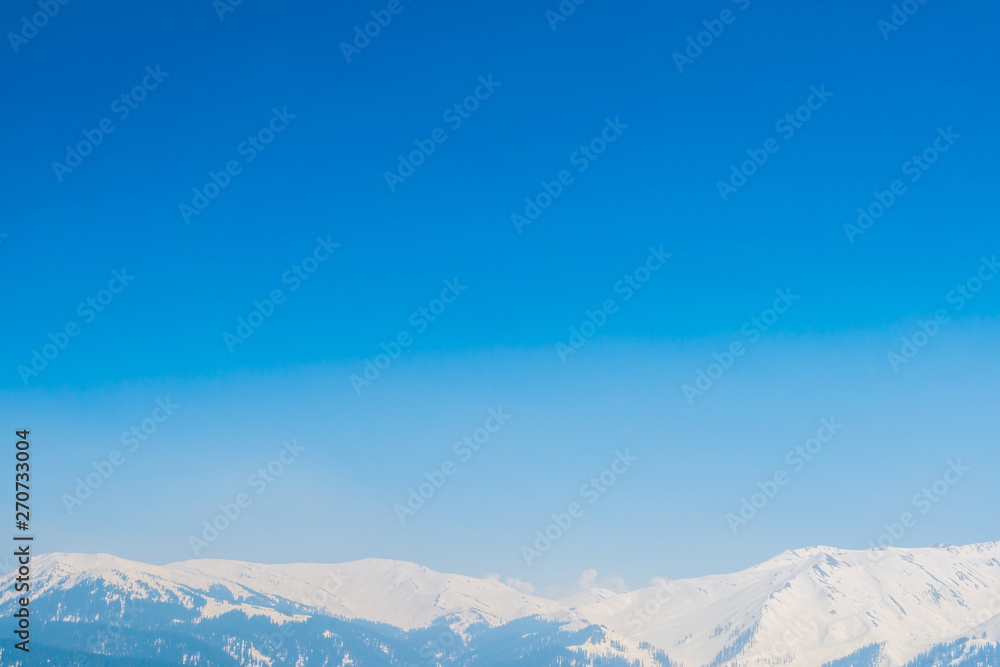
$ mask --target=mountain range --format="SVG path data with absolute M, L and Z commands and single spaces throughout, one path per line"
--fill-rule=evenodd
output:
M 79 666 L 247 665 L 251 667 L 373 665 L 424 667 L 463 665 L 542 665 L 632 667 L 759 667 L 774 665 L 821 667 L 959 667 L 1000 665 L 1000 542 L 964 546 L 850 551 L 823 546 L 793 550 L 738 573 L 677 580 L 660 579 L 630 593 L 592 587 L 558 601 L 530 594 L 496 579 L 440 573 L 409 562 L 369 559 L 337 564 L 259 564 L 222 560 L 190 560 L 159 567 L 103 554 L 48 554 L 34 559 L 32 571 L 30 655 L 15 649 L 11 632 L 0 634 L 0 664 Z M 10 620 L 19 598 L 11 572 L 2 578 L 0 615 Z

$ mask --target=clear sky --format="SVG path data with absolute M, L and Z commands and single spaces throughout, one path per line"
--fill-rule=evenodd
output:
M 5 215 L 0 223 L 0 424 L 32 430 L 34 529 L 44 550 L 103 552 L 156 563 L 195 557 L 190 539 L 242 492 L 251 502 L 198 556 L 277 562 L 393 558 L 477 576 L 492 572 L 550 587 L 567 586 L 586 568 L 638 587 L 654 576 L 690 576 L 741 569 L 789 548 L 821 544 L 862 549 L 910 511 L 913 519 L 892 542 L 909 546 L 994 540 L 1000 281 L 989 281 L 1000 242 L 996 218 L 998 7 L 967 1 L 906 4 L 894 18 L 892 3 L 630 2 L 556 3 L 373 2 L 367 3 L 69 2 L 48 18 L 34 1 L 16 0 L 2 10 Z M 551 546 L 525 557 L 542 531 L 575 502 L 578 514 Z M 394 507 L 443 469 L 444 481 L 411 515 Z M 793 451 L 819 432 L 824 418 L 842 426 L 810 460 Z M 775 492 L 745 524 L 733 521 L 759 484 Z M 110 475 L 80 503 L 79 482 L 114 457 Z M 269 482 L 251 475 L 282 455 L 289 463 Z M 486 425 L 479 451 L 453 444 Z M 141 441 L 121 436 L 153 416 Z M 614 464 L 620 473 L 609 487 L 599 477 Z

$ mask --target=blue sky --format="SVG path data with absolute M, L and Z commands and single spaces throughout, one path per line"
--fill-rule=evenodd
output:
M 267 561 L 397 558 L 469 574 L 494 573 L 564 587 L 585 567 L 638 586 L 655 575 L 690 576 L 742 568 L 786 549 L 818 543 L 859 549 L 880 536 L 958 458 L 973 468 L 896 542 L 909 546 L 992 540 L 988 521 L 996 480 L 997 281 L 968 298 L 955 296 L 1000 249 L 995 211 L 997 48 L 989 30 L 998 9 L 971 2 L 925 3 L 886 39 L 878 21 L 891 20 L 892 4 L 782 5 L 760 2 L 582 4 L 553 30 L 544 2 L 487 6 L 402 0 L 386 26 L 347 62 L 341 46 L 389 3 L 267 5 L 246 1 L 223 13 L 203 0 L 162 7 L 71 2 L 0 58 L 8 93 L 3 142 L 7 210 L 0 228 L 0 292 L 7 319 L 0 331 L 0 413 L 10 429 L 27 425 L 36 437 L 36 533 L 47 550 L 105 552 L 158 563 L 194 557 L 188 539 L 294 438 L 305 450 L 201 556 Z M 640 458 L 549 549 L 528 565 L 521 550 L 626 448 Z M 725 519 L 819 429 L 822 418 L 838 418 L 845 427 L 734 535 Z M 62 499 L 167 397 L 181 406 L 71 514 Z M 458 470 L 403 526 L 392 508 L 448 459 Z M 512 417 L 466 462 L 451 447 L 500 407 Z M 737 340 L 746 350 L 704 393 L 688 401 L 683 389 Z M 384 175 L 440 128 L 448 138 L 393 190 Z M 356 391 L 351 379 L 402 333 L 411 341 L 371 385 Z M 277 289 L 282 301 L 246 341 L 228 347 L 224 337 Z M 888 356 L 941 309 L 947 318 L 908 363 L 892 366 Z M 566 171 L 572 179 L 534 222 L 518 229 L 511 219 Z M 557 346 L 610 299 L 607 321 L 575 353 L 560 356 Z M 862 235 L 843 229 L 897 181 L 902 193 Z M 53 166 L 106 120 L 113 128 L 70 173 Z M 35 375 L 25 374 L 33 355 L 74 322 L 80 331 Z M 724 201 L 717 183 L 762 152 L 768 159 Z M 19 32 L 39 5 L 18 0 L 0 16 L 6 32 Z M 699 31 L 722 31 L 678 72 L 675 57 Z M 214 175 L 226 185 L 197 216 L 182 213 Z M 626 275 L 641 281 L 651 247 L 671 256 L 628 296 Z M 768 320 L 779 289 L 799 297 L 763 331 L 751 318 Z M 910 162 L 936 143 L 946 149 L 924 170 Z M 615 138 L 590 159 L 580 150 L 604 133 Z M 792 133 L 779 121 L 812 102 Z M 480 93 L 457 127 L 453 107 Z

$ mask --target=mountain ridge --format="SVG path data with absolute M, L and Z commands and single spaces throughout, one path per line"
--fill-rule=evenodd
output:
M 523 592 L 497 579 L 438 572 L 415 563 L 373 557 L 342 563 L 263 564 L 219 559 L 196 559 L 155 566 L 106 554 L 45 554 L 34 559 L 32 601 L 45 621 L 64 625 L 100 623 L 110 610 L 138 601 L 193 631 L 240 617 L 280 629 L 306 627 L 317 619 L 347 623 L 360 637 L 375 627 L 400 634 L 385 641 L 401 654 L 410 648 L 407 643 L 431 630 L 446 633 L 456 650 L 550 651 L 570 665 L 576 655 L 629 665 L 748 666 L 771 664 L 823 665 L 861 654 L 880 667 L 903 666 L 928 651 L 991 651 L 1000 641 L 1000 541 L 969 545 L 851 550 L 820 546 L 788 550 L 740 572 L 677 580 L 657 579 L 649 586 L 622 593 L 595 586 L 558 600 Z M 11 606 L 15 600 L 8 573 L 0 595 L 0 610 Z M 533 631 L 509 637 L 509 629 L 520 625 Z M 463 659 L 444 651 L 440 664 Z M 261 659 L 255 665 L 281 664 Z M 86 596 L 103 595 L 99 602 Z

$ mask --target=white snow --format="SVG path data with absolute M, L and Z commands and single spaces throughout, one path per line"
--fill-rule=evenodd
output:
M 751 667 L 771 659 L 792 658 L 792 664 L 815 665 L 844 656 L 871 643 L 884 642 L 888 666 L 901 664 L 932 645 L 971 634 L 979 623 L 978 611 L 996 616 L 1000 609 L 1000 542 L 960 547 L 850 551 L 821 546 L 791 551 L 742 572 L 672 582 L 672 595 L 659 586 L 627 593 L 629 603 L 622 609 L 623 596 L 578 608 L 580 614 L 624 633 L 631 639 L 650 642 L 685 664 L 697 665 L 710 662 L 740 632 L 757 626 L 754 644 L 739 659 Z M 1000 621 L 977 630 L 997 639 Z M 658 595 L 661 602 L 649 606 L 656 612 L 643 614 L 644 605 Z M 715 628 L 725 628 L 714 638 Z
M 374 558 L 338 564 L 257 564 L 223 560 L 192 560 L 161 566 L 142 564 L 104 554 L 49 554 L 35 559 L 33 597 L 93 580 L 128 597 L 181 603 L 206 619 L 232 611 L 269 618 L 278 623 L 300 622 L 315 614 L 381 622 L 408 630 L 429 625 L 443 617 L 460 636 L 473 624 L 483 622 L 493 626 L 534 614 L 557 623 L 568 632 L 596 624 L 605 628 L 605 641 L 586 643 L 577 648 L 591 655 L 617 655 L 645 663 L 650 654 L 637 647 L 644 640 L 689 667 L 708 663 L 742 634 L 753 633 L 754 639 L 739 656 L 740 664 L 755 667 L 772 661 L 793 665 L 819 665 L 876 642 L 885 643 L 884 667 L 896 667 L 935 644 L 967 636 L 1000 642 L 1000 542 L 964 546 L 856 551 L 819 547 L 788 551 L 742 572 L 662 582 L 624 594 L 597 587 L 558 601 L 522 593 L 494 577 L 480 578 L 436 572 L 412 563 Z M 12 573 L 0 580 L 0 605 L 13 598 Z

